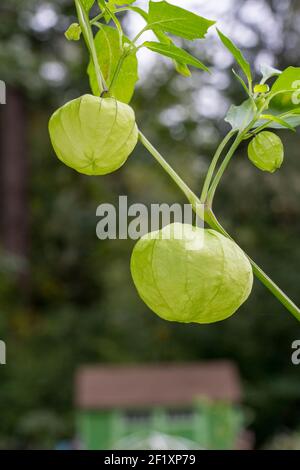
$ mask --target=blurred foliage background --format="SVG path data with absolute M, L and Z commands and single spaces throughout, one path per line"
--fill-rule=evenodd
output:
M 74 436 L 73 378 L 76 368 L 83 363 L 123 363 L 204 360 L 227 357 L 237 363 L 242 375 L 250 428 L 255 432 L 257 447 L 268 446 L 275 448 L 293 432 L 289 446 L 293 446 L 300 426 L 300 368 L 291 364 L 291 342 L 300 337 L 299 324 L 257 281 L 250 299 L 237 315 L 224 322 L 210 326 L 183 325 L 164 322 L 151 313 L 137 296 L 130 277 L 129 264 L 133 241 L 99 241 L 96 237 L 96 207 L 103 202 L 117 203 L 119 194 L 128 194 L 129 202 L 185 202 L 176 188 L 139 145 L 123 170 L 103 178 L 84 177 L 63 166 L 55 157 L 48 138 L 47 125 L 50 114 L 65 101 L 88 91 L 89 87 L 86 74 L 87 56 L 82 43 L 68 43 L 62 34 L 74 19 L 74 3 L 70 0 L 7 0 L 0 5 L 0 79 L 6 81 L 8 106 L 1 106 L 1 176 L 0 338 L 7 343 L 7 365 L 0 367 L 0 448 L 44 448 Z M 212 33 L 206 41 L 190 45 L 199 58 L 211 65 L 212 75 L 196 71 L 190 79 L 178 76 L 165 60 L 141 57 L 140 82 L 133 103 L 140 126 L 195 191 L 199 191 L 212 154 L 227 129 L 223 119 L 229 104 L 243 101 L 243 92 L 231 73 L 232 61 Z M 299 134 L 280 132 L 286 148 L 286 159 L 281 171 L 274 175 L 262 174 L 247 161 L 245 147 L 241 148 L 223 181 L 216 199 L 216 212 L 225 226 L 257 262 L 299 303 L 300 227 L 300 179 Z M 296 0 L 190 1 L 195 11 L 219 21 L 219 26 L 235 40 L 258 70 L 259 63 L 267 63 L 278 68 L 300 64 L 300 2 Z M 137 18 L 131 15 L 122 19 L 129 33 L 137 27 Z

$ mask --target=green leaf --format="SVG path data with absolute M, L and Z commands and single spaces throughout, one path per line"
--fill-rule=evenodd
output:
M 260 69 L 262 76 L 262 81 L 265 82 L 271 78 L 275 76 L 280 75 L 282 72 L 279 70 L 268 65 L 261 65 Z
M 279 76 L 273 85 L 271 91 L 271 96 L 275 95 L 272 101 L 272 106 L 282 111 L 287 111 L 298 107 L 300 103 L 300 67 L 288 67 Z M 286 92 L 284 90 L 292 90 Z
M 248 79 L 249 87 L 251 87 L 252 79 L 251 69 L 249 63 L 245 58 L 239 48 L 226 36 L 219 30 L 217 29 L 218 34 L 221 40 L 224 45 L 229 51 L 233 56 L 243 71 L 247 78 Z
M 164 44 L 156 42 L 148 42 L 150 41 L 143 43 L 142 47 L 147 47 L 148 49 L 167 57 L 171 58 L 184 64 L 193 66 L 206 71 L 210 71 L 204 64 L 187 52 L 182 49 L 171 44 Z
M 248 99 L 241 104 L 242 105 L 236 106 L 232 105 L 229 109 L 225 121 L 229 123 L 233 130 L 237 130 L 242 131 L 247 128 L 253 119 L 255 114 L 255 108 L 252 99 Z
M 154 32 L 156 36 L 159 41 L 160 42 L 164 44 L 173 44 L 172 40 L 164 33 L 161 29 L 153 27 L 152 31 Z M 174 60 L 174 65 L 177 72 L 186 77 L 192 76 L 191 75 L 191 73 L 187 65 L 181 62 Z M 138 7 L 132 7 L 128 7 L 131 11 L 135 12 L 141 16 L 146 22 L 147 23 L 149 22 L 148 13 Z
M 187 65 L 184 63 L 177 60 L 174 60 L 174 65 L 177 72 L 182 75 L 186 77 L 190 77 L 191 73 Z M 158 39 L 162 44 L 173 45 L 174 45 L 173 41 L 162 31 L 157 28 L 158 29 L 153 29 L 153 31 Z
M 290 115 L 286 117 L 285 120 L 287 122 L 295 128 L 299 127 L 300 125 L 300 115 L 296 116 Z M 282 128 L 278 125 L 274 125 L 274 128 Z
M 92 7 L 95 2 L 95 0 L 81 0 L 81 3 L 85 10 L 88 12 L 90 11 Z
M 102 24 L 102 27 L 95 37 L 95 44 L 100 67 L 103 75 L 108 85 L 110 85 L 122 55 L 122 50 L 120 46 L 119 35 L 116 29 Z M 135 85 L 138 79 L 138 73 L 137 69 L 138 65 L 135 53 L 131 53 L 123 62 L 118 77 L 110 91 L 111 95 L 115 97 L 116 99 L 125 103 L 129 103 L 134 92 Z M 90 80 L 91 89 L 95 95 L 99 95 L 99 91 L 97 83 L 95 71 L 91 61 L 88 67 L 88 73 Z M 129 41 L 125 36 L 125 41 L 129 43 Z
M 274 122 L 278 124 L 283 128 L 287 128 L 293 131 L 295 131 L 295 128 L 289 123 L 285 120 L 275 115 L 269 114 L 263 114 L 265 115 L 261 115 L 261 119 L 264 120 L 269 121 L 269 120 Z
M 209 27 L 216 23 L 212 21 L 197 15 L 182 8 L 173 5 L 165 1 L 155 2 L 150 0 L 149 9 L 149 28 L 158 27 L 164 31 L 189 40 L 204 38 Z
M 300 108 L 295 108 L 289 112 L 282 114 L 283 113 L 278 114 L 278 110 L 274 110 L 274 109 L 269 110 L 269 114 L 276 117 L 265 128 L 280 129 L 287 128 L 286 124 L 287 124 L 293 127 L 293 129 L 299 126 L 300 126 Z M 265 121 L 261 119 L 257 121 L 254 127 L 259 127 L 267 123 Z M 285 125 L 284 125 L 278 121 L 280 120 L 284 120 Z

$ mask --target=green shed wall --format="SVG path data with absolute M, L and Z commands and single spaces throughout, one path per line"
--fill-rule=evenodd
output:
M 193 408 L 194 412 L 193 416 L 186 420 L 182 419 L 170 419 L 166 412 L 166 408 L 160 407 L 146 409 L 152 414 L 147 422 L 129 422 L 125 419 L 123 410 L 113 410 L 103 411 L 99 410 L 81 411 L 78 414 L 77 425 L 79 437 L 84 447 L 89 450 L 106 449 L 114 449 L 118 441 L 123 438 L 130 435 L 139 435 L 144 436 L 154 431 L 173 436 L 188 439 L 195 442 L 201 447 L 207 449 L 234 449 L 242 424 L 242 415 L 239 409 L 230 404 L 220 403 L 209 403 L 204 401 L 196 403 Z

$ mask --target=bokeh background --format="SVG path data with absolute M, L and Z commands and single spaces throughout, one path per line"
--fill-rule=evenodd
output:
M 0 4 L 0 78 L 7 83 L 7 105 L 1 105 L 0 168 L 1 243 L 0 262 L 0 338 L 7 343 L 7 366 L 0 366 L 0 448 L 53 448 L 60 440 L 71 440 L 74 436 L 73 377 L 78 367 L 84 363 L 124 364 L 197 361 L 226 358 L 236 362 L 242 376 L 248 428 L 255 434 L 256 448 L 300 448 L 300 368 L 291 364 L 291 342 L 300 338 L 299 324 L 257 281 L 250 299 L 235 316 L 225 322 L 209 326 L 181 325 L 164 322 L 150 312 L 138 297 L 131 281 L 129 263 L 133 241 L 99 241 L 96 237 L 96 207 L 103 202 L 117 203 L 119 194 L 127 194 L 130 202 L 185 202 L 180 193 L 140 145 L 123 169 L 107 177 L 85 177 L 63 166 L 56 158 L 50 145 L 47 129 L 48 118 L 59 105 L 90 90 L 86 73 L 87 55 L 82 43 L 71 43 L 65 40 L 63 32 L 75 18 L 73 2 L 69 0 L 6 0 Z M 229 128 L 223 120 L 230 103 L 239 104 L 244 98 L 243 91 L 230 72 L 234 63 L 212 31 L 205 42 L 199 41 L 186 46 L 212 67 L 212 75 L 194 70 L 192 78 L 178 77 L 168 62 L 148 52 L 140 54 L 140 80 L 133 102 L 139 125 L 194 190 L 199 192 L 204 175 L 218 142 Z M 223 181 L 217 196 L 215 210 L 224 225 L 260 265 L 299 303 L 300 229 L 300 182 L 299 133 L 281 131 L 287 154 L 281 171 L 273 175 L 263 174 L 253 167 L 246 158 L 246 147 L 242 146 Z M 239 44 L 257 72 L 262 62 L 282 69 L 289 65 L 300 65 L 300 1 L 294 0 L 186 0 L 174 1 L 219 22 L 219 27 Z M 141 25 L 137 16 L 130 14 L 123 17 L 124 29 L 132 35 Z

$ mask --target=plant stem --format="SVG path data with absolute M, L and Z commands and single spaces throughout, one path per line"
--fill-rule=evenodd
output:
M 109 15 L 111 19 L 114 23 L 117 29 L 119 36 L 119 42 L 121 50 L 122 50 L 123 46 L 123 31 L 121 25 L 119 21 L 115 15 L 106 4 L 106 10 Z
M 89 19 L 87 14 L 85 10 L 82 5 L 81 0 L 75 0 L 75 2 L 79 23 L 81 27 L 85 41 L 91 55 L 94 66 L 100 95 L 104 92 L 107 91 L 107 87 L 99 65 L 96 49 L 95 47 L 93 34 Z
M 209 189 L 208 194 L 206 199 L 206 203 L 208 207 L 212 207 L 212 205 L 215 193 L 218 186 L 224 173 L 227 168 L 230 161 L 238 147 L 242 141 L 251 137 L 249 133 L 257 121 L 259 117 L 265 106 L 265 104 L 258 110 L 253 100 L 255 108 L 255 112 L 254 116 L 252 120 L 246 128 L 242 130 L 240 130 L 236 138 L 225 157 L 211 185 Z
M 130 11 L 130 8 L 128 7 L 120 7 L 122 8 L 117 8 L 114 12 L 114 14 L 117 14 L 118 13 Z
M 109 90 L 111 90 L 118 77 L 122 67 L 125 59 L 127 55 L 127 51 L 124 50 L 120 58 L 119 59 L 115 70 L 111 81 L 109 85 Z
M 133 44 L 135 44 L 137 40 L 141 37 L 143 33 L 147 31 L 148 27 L 148 25 L 147 25 L 141 30 L 140 31 L 136 36 L 135 36 L 133 40 L 132 39 Z
M 221 156 L 223 151 L 230 140 L 237 131 L 233 130 L 227 134 L 220 144 L 213 158 L 208 170 L 204 183 L 200 199 L 203 204 L 206 202 L 207 197 L 210 186 L 216 167 L 217 164 Z
M 212 183 L 209 189 L 206 202 L 207 202 L 207 205 L 211 207 L 213 202 L 214 196 L 219 183 L 224 173 L 227 168 L 230 161 L 238 147 L 244 138 L 244 133 L 239 133 L 236 138 L 225 157 Z
M 172 179 L 185 195 L 190 203 L 194 208 L 197 204 L 200 205 L 201 203 L 197 196 L 193 192 L 182 179 L 168 163 L 159 152 L 141 132 L 139 132 L 139 140 L 149 152 L 153 156 L 166 172 Z
M 90 24 L 92 25 L 94 24 L 104 17 L 106 12 L 104 11 L 102 12 L 96 16 L 91 20 L 90 19 Z M 118 8 L 118 9 L 114 11 L 114 15 L 115 14 L 123 12 L 130 11 L 130 9 L 126 7 L 121 7 L 123 8 Z
M 90 24 L 92 25 L 96 23 L 105 16 L 105 12 L 102 12 L 99 14 L 91 20 L 90 19 Z
M 300 310 L 291 299 L 288 298 L 288 297 L 256 263 L 247 255 L 248 258 L 252 266 L 255 275 L 262 283 L 266 287 L 270 290 L 273 294 L 294 316 L 300 322 Z M 214 229 L 218 231 L 228 238 L 232 239 L 230 236 L 218 221 L 212 211 L 209 211 L 206 218 L 207 223 Z
M 204 214 L 204 217 L 201 209 L 203 205 L 200 200 L 162 156 L 158 151 L 140 131 L 139 133 L 139 140 L 162 167 L 186 196 L 197 216 L 203 220 L 212 228 L 227 237 L 231 238 L 224 228 L 221 225 L 216 218 L 211 209 L 206 207 Z M 255 275 L 262 283 L 286 308 L 299 322 L 300 320 L 300 309 L 295 304 L 267 275 L 252 259 L 248 257 L 253 269 Z

